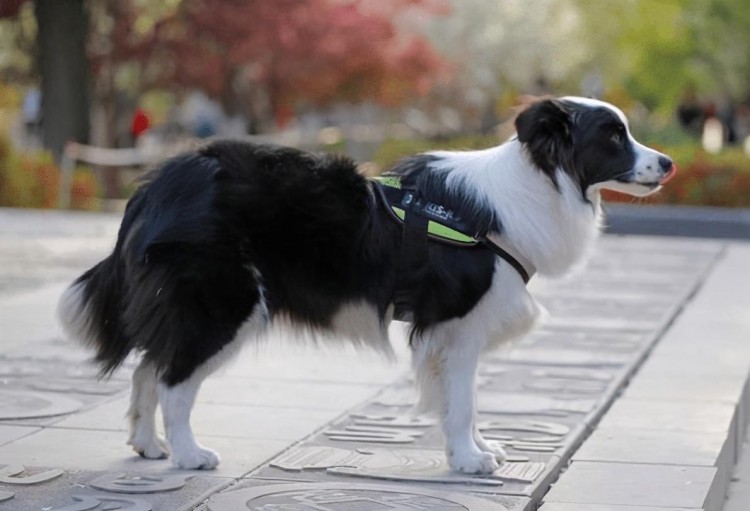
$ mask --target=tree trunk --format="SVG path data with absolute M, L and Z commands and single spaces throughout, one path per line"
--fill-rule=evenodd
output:
M 42 80 L 43 141 L 45 146 L 53 152 L 55 158 L 59 161 L 66 141 L 72 140 L 84 143 L 88 141 L 89 129 L 89 97 L 90 91 L 88 63 L 85 51 L 85 45 L 88 23 L 83 0 L 35 0 L 35 14 L 38 26 L 38 41 L 39 69 Z

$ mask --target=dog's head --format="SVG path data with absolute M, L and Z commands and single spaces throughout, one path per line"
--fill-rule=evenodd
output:
M 590 192 L 603 188 L 619 191 L 635 196 L 645 196 L 658 190 L 677 171 L 670 158 L 637 142 L 630 133 L 627 120 L 619 109 L 605 102 L 585 98 L 566 97 L 558 99 L 545 99 L 531 104 L 517 116 L 515 123 L 519 142 L 525 145 L 528 154 L 535 165 L 552 179 L 557 187 L 557 172 L 560 168 L 580 184 L 583 197 L 587 198 Z

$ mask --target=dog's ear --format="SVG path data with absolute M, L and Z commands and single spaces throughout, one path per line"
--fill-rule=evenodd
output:
M 564 164 L 572 146 L 572 121 L 570 113 L 562 102 L 552 99 L 547 99 L 531 104 L 516 117 L 515 124 L 518 140 L 525 145 L 534 164 L 550 176 L 556 185 L 555 169 L 559 166 Z

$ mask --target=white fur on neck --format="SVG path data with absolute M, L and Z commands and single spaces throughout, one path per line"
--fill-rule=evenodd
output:
M 511 140 L 503 145 L 480 151 L 430 153 L 441 158 L 433 164 L 435 169 L 450 171 L 446 184 L 457 189 L 468 187 L 494 211 L 503 228 L 502 236 L 535 265 L 541 276 L 560 276 L 585 261 L 594 240 L 598 237 L 601 212 L 599 195 L 595 192 L 588 203 L 583 200 L 579 186 L 562 170 L 557 171 L 559 192 L 547 176 L 533 165 L 518 140 Z

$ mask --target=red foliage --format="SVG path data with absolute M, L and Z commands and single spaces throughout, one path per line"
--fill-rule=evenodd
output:
M 18 12 L 22 4 L 28 0 L 0 0 L 0 18 L 5 17 L 10 17 L 15 16 Z
M 149 37 L 134 39 L 119 17 L 120 32 L 115 44 L 125 49 L 124 55 L 141 60 L 144 74 L 154 85 L 196 87 L 215 97 L 222 97 L 237 78 L 248 80 L 253 87 L 262 87 L 270 99 L 276 116 L 282 115 L 300 100 L 314 104 L 325 104 L 340 100 L 372 99 L 387 105 L 399 104 L 412 95 L 425 93 L 446 67 L 424 38 L 399 31 L 392 20 L 393 14 L 405 10 L 432 14 L 445 12 L 444 0 L 288 0 L 261 1 L 253 0 L 184 0 L 175 14 L 159 22 Z
M 679 164 L 679 173 L 656 194 L 636 201 L 651 204 L 671 204 L 725 207 L 750 207 L 750 159 L 741 154 L 737 158 L 711 159 L 704 153 L 698 153 L 693 160 Z M 609 202 L 635 202 L 632 197 L 612 191 L 604 191 L 603 198 Z

